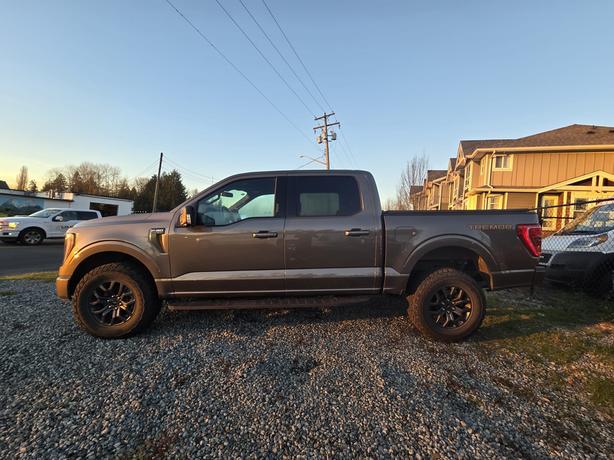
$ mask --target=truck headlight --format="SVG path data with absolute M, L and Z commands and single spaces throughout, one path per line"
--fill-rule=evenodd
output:
M 584 248 L 588 248 L 593 247 L 608 241 L 608 234 L 602 234 L 600 235 L 580 238 L 570 243 L 567 247 L 567 249 Z
M 65 234 L 64 247 L 64 256 L 63 260 L 65 261 L 74 247 L 75 243 L 76 236 L 75 233 L 67 233 Z
M 16 229 L 18 227 L 19 223 L 17 222 L 9 222 L 7 226 L 8 226 L 9 229 Z

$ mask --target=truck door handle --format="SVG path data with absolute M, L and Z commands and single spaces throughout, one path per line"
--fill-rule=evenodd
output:
M 368 230 L 364 230 L 355 228 L 351 229 L 344 232 L 345 236 L 351 236 L 349 237 L 360 236 L 368 236 L 370 232 Z
M 270 238 L 275 238 L 278 236 L 278 232 L 261 231 L 257 231 L 259 232 L 252 233 L 252 237 L 255 238 L 263 239 Z

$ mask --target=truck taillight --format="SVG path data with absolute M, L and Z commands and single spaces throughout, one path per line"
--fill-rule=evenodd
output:
M 541 226 L 537 224 L 521 224 L 517 226 L 517 234 L 519 238 L 531 254 L 536 257 L 539 257 L 541 253 L 542 231 Z

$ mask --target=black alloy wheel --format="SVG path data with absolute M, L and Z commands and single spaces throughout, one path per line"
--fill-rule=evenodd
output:
M 437 290 L 430 299 L 429 310 L 430 315 L 435 325 L 444 328 L 456 328 L 462 326 L 470 319 L 472 311 L 472 305 L 470 297 L 461 287 L 455 286 L 446 286 Z
M 91 312 L 95 319 L 103 325 L 107 326 L 111 326 L 127 322 L 133 316 L 136 300 L 134 294 L 128 286 L 119 281 L 103 281 L 96 287 L 91 292 L 88 302 Z
M 440 268 L 428 274 L 408 297 L 408 315 L 415 327 L 424 335 L 432 339 L 445 342 L 455 342 L 467 338 L 479 328 L 485 315 L 486 301 L 483 291 L 475 278 L 468 273 L 452 268 Z

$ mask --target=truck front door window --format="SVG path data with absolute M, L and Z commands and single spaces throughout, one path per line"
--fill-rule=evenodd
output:
M 250 218 L 263 217 L 275 217 L 275 178 L 256 178 L 252 179 L 241 180 L 231 183 L 203 198 L 198 202 L 197 211 L 197 220 L 199 225 L 216 226 L 224 226 Z

